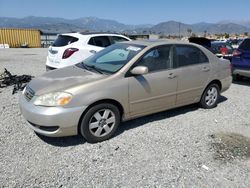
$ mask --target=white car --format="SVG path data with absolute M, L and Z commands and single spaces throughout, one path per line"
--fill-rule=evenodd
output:
M 127 37 L 119 34 L 91 33 L 81 34 L 83 33 L 69 33 L 65 34 L 60 34 L 49 48 L 48 50 L 48 54 L 46 62 L 46 71 L 73 65 L 78 63 L 89 57 L 99 51 L 112 44 L 119 42 L 128 41 L 132 40 Z

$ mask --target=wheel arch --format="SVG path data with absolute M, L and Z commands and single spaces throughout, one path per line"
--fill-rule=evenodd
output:
M 204 93 L 208 87 L 212 84 L 217 84 L 219 87 L 220 92 L 222 88 L 222 82 L 221 84 L 220 80 L 215 79 L 215 80 L 210 81 L 207 85 L 203 91 L 201 96 L 200 99 L 201 100 Z
M 211 81 L 206 87 L 204 91 L 202 92 L 204 92 L 209 85 L 213 84 L 217 84 L 219 86 L 220 92 L 222 88 L 222 84 L 221 81 L 216 79 L 216 80 Z
M 86 108 L 82 114 L 78 122 L 78 126 L 77 131 L 78 129 L 78 133 L 79 135 L 80 131 L 81 122 L 84 116 L 90 108 L 91 108 L 96 105 L 104 103 L 107 103 L 115 105 L 118 109 L 120 114 L 121 120 L 124 113 L 124 109 L 120 102 L 117 101 L 113 99 L 101 99 L 103 100 L 99 100 L 93 103 Z

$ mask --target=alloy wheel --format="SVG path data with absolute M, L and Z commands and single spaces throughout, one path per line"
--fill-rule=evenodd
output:
M 214 105 L 217 100 L 218 96 L 218 91 L 216 87 L 212 87 L 208 89 L 205 99 L 205 103 L 209 106 L 210 106 Z
M 113 111 L 109 109 L 102 109 L 92 114 L 94 115 L 90 118 L 89 125 L 89 129 L 91 134 L 97 137 L 103 137 L 109 134 L 113 129 L 115 125 L 116 121 L 115 115 Z

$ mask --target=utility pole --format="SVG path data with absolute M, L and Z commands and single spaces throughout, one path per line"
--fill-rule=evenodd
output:
M 179 23 L 179 39 L 181 39 L 180 31 L 181 23 L 180 21 Z

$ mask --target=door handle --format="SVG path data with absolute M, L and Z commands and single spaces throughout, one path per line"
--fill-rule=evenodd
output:
M 203 67 L 202 70 L 203 72 L 207 72 L 211 70 L 210 69 L 209 67 Z
M 176 75 L 172 73 L 171 72 L 168 76 L 169 79 L 172 79 L 176 77 Z
M 93 54 L 97 53 L 96 52 L 95 50 L 90 50 L 89 52 Z

